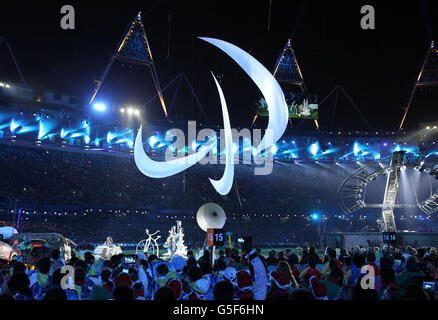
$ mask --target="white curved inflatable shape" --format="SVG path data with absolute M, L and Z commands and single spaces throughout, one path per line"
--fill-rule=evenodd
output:
M 226 153 L 225 151 L 226 161 L 225 168 L 223 176 L 220 180 L 214 180 L 210 178 L 209 179 L 211 183 L 218 193 L 222 195 L 227 195 L 231 190 L 234 177 L 234 158 L 232 133 L 231 128 L 228 110 L 224 95 L 220 85 L 217 80 L 213 73 L 212 74 L 213 78 L 215 82 L 219 93 L 222 109 L 223 119 L 224 123 L 225 143 Z
M 267 150 L 279 140 L 287 128 L 288 120 L 288 109 L 282 89 L 274 77 L 262 64 L 249 54 L 233 44 L 218 39 L 205 37 L 199 38 L 217 47 L 223 51 L 235 61 L 249 76 L 254 82 L 262 93 L 267 103 L 268 107 L 269 117 L 267 131 L 256 151 L 258 156 L 263 150 Z M 272 133 L 272 138 L 265 140 L 267 133 Z
M 134 149 L 134 160 L 139 170 L 146 176 L 154 178 L 163 178 L 171 176 L 183 171 L 194 165 L 200 160 L 207 155 L 207 153 L 217 145 L 217 140 L 212 140 L 203 145 L 198 152 L 185 157 L 182 157 L 174 160 L 166 161 L 155 161 L 148 157 L 143 148 L 142 135 L 142 125 L 137 134 Z

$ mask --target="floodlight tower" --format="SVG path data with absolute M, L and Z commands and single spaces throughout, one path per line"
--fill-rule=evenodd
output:
M 127 63 L 131 65 L 145 66 L 149 69 L 161 104 L 166 118 L 168 115 L 162 92 L 149 43 L 147 39 L 141 16 L 141 12 L 139 12 L 132 22 L 128 26 L 127 30 L 123 36 L 116 51 L 111 58 L 106 68 L 99 81 L 97 81 L 97 86 L 89 103 L 92 103 L 99 91 L 110 69 L 115 61 L 116 60 Z
M 394 210 L 398 188 L 399 186 L 400 171 L 403 165 L 405 151 L 398 151 L 393 153 L 391 162 L 386 185 L 384 199 L 382 209 L 382 215 L 383 221 L 382 228 L 384 232 L 396 232 L 396 226 L 394 216 Z

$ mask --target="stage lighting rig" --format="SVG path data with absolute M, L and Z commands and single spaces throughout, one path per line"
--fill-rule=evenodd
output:
M 94 103 L 93 108 L 95 110 L 99 112 L 103 112 L 106 111 L 106 105 L 102 103 Z
M 141 114 L 140 110 L 137 108 L 129 106 L 130 107 L 121 107 L 120 109 L 120 113 L 123 114 L 127 114 L 129 116 L 135 115 L 136 116 L 140 116 Z

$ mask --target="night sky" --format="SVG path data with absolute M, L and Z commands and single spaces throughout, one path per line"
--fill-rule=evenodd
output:
M 323 99 L 335 84 L 342 85 L 376 129 L 397 129 L 411 90 L 419 72 L 431 40 L 438 35 L 437 25 L 438 9 L 435 1 L 356 1 L 292 0 L 288 1 L 272 0 L 271 26 L 268 32 L 269 0 L 255 1 L 162 1 L 134 2 L 67 1 L 58 3 L 43 1 L 15 4 L 11 1 L 0 4 L 0 34 L 5 34 L 14 52 L 29 86 L 51 89 L 79 95 L 83 102 L 78 108 L 90 108 L 86 103 L 93 91 L 94 81 L 100 77 L 127 25 L 141 9 L 146 30 L 162 87 L 183 70 L 192 82 L 211 123 L 222 124 L 218 95 L 210 71 L 222 76 L 222 85 L 228 104 L 232 127 L 248 127 L 255 113 L 254 103 L 261 95 L 246 74 L 228 57 L 217 49 L 196 38 L 200 36 L 216 37 L 232 43 L 249 52 L 271 71 L 288 38 L 293 35 L 293 46 L 308 89 Z M 140 106 L 155 93 L 148 71 L 127 68 L 116 63 L 109 75 L 98 98 L 115 103 L 129 103 Z M 438 120 L 437 95 L 427 90 L 413 105 L 407 119 L 407 127 L 415 127 L 419 121 Z M 338 128 L 366 128 L 358 115 L 345 99 L 340 96 L 334 125 Z M 171 117 L 181 116 L 201 120 L 200 112 L 190 95 L 187 87 L 182 87 Z M 0 49 L 0 78 L 18 84 L 19 78 L 13 67 L 4 45 Z M 360 26 L 360 7 L 366 4 L 372 4 L 376 11 L 376 30 L 362 30 Z M 60 26 L 60 7 L 65 4 L 73 5 L 76 12 L 76 30 L 62 30 Z M 333 100 L 329 100 L 320 108 L 321 128 L 329 128 Z M 155 103 L 146 110 L 147 117 L 163 118 L 160 104 Z M 165 93 L 166 102 L 170 104 L 174 87 Z M 172 19 L 169 39 L 169 12 Z

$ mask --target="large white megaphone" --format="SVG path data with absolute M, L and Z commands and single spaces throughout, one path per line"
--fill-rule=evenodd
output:
M 207 232 L 207 229 L 211 228 L 214 229 L 222 229 L 225 223 L 226 217 L 225 213 L 222 207 L 214 203 L 207 203 L 200 207 L 197 213 L 197 222 L 199 226 L 203 231 Z
M 0 234 L 4 240 L 6 240 L 10 238 L 13 235 L 18 233 L 16 229 L 14 227 L 8 226 L 4 226 L 6 227 L 0 227 Z

